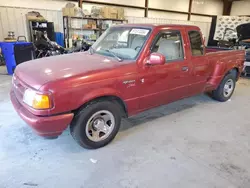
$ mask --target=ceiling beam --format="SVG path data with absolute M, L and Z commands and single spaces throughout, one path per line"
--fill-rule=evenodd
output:
M 231 0 L 223 0 L 223 15 L 230 15 L 231 10 L 233 1 Z
M 82 8 L 82 4 L 83 0 L 78 0 L 78 5 L 81 9 Z
M 148 8 L 149 0 L 145 0 L 145 6 L 144 17 L 148 17 L 148 13 L 149 7 Z
M 188 15 L 188 20 L 189 22 L 191 18 L 192 8 L 193 0 L 189 0 L 189 4 Z

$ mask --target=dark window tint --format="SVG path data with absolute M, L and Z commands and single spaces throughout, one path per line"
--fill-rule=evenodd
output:
M 196 56 L 203 55 L 203 48 L 202 41 L 201 37 L 200 32 L 196 31 L 189 31 L 188 33 L 191 46 L 192 54 L 192 55 Z
M 169 31 L 171 30 L 160 33 L 157 37 L 156 40 L 153 45 L 152 48 L 152 52 L 157 52 L 163 54 L 166 58 L 166 60 L 170 61 L 183 59 L 184 58 L 183 51 L 182 39 L 181 35 L 179 31 Z

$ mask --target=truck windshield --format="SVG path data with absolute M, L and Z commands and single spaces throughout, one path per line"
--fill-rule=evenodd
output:
M 111 27 L 102 34 L 101 36 L 92 47 L 92 52 L 106 56 L 114 57 L 119 60 L 135 60 L 139 54 L 143 46 L 149 35 L 150 31 L 149 29 L 136 28 L 128 27 Z

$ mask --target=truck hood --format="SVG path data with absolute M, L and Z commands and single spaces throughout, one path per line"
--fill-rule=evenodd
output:
M 18 65 L 15 71 L 15 75 L 21 80 L 28 85 L 38 90 L 42 87 L 41 86 L 49 82 L 54 81 L 59 79 L 63 79 L 78 75 L 80 74 L 83 75 L 91 72 L 92 73 L 99 71 L 110 69 L 120 65 L 120 63 L 106 57 L 95 54 L 91 55 L 85 52 L 76 53 L 51 57 L 33 60 Z

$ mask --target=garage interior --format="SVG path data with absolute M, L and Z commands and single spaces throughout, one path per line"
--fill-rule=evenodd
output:
M 122 0 L 77 0 L 73 1 L 59 0 L 7 0 L 1 0 L 0 8 L 0 100 L 0 188 L 27 188 L 31 187 L 46 188 L 98 188 L 150 188 L 154 187 L 189 188 L 197 187 L 208 188 L 250 188 L 250 166 L 248 162 L 250 158 L 250 118 L 248 114 L 250 99 L 250 85 L 247 40 L 242 43 L 246 52 L 246 57 L 244 69 L 238 81 L 233 95 L 227 102 L 219 102 L 214 100 L 207 94 L 201 94 L 148 110 L 131 117 L 122 119 L 120 130 L 114 140 L 104 147 L 94 150 L 81 148 L 70 135 L 70 128 L 66 129 L 57 139 L 46 139 L 37 135 L 17 114 L 10 100 L 13 75 L 17 67 L 32 59 L 55 58 L 50 56 L 57 56 L 67 52 L 81 53 L 88 50 L 95 41 L 112 25 L 128 24 L 171 24 L 194 25 L 200 28 L 207 46 L 237 50 L 232 44 L 231 37 L 238 39 L 236 27 L 242 24 L 250 24 L 250 1 L 232 0 L 149 0 L 128 1 Z M 63 52 L 57 50 L 54 55 L 50 50 L 45 52 L 37 49 L 35 38 L 40 31 L 45 32 L 51 40 L 62 46 Z

